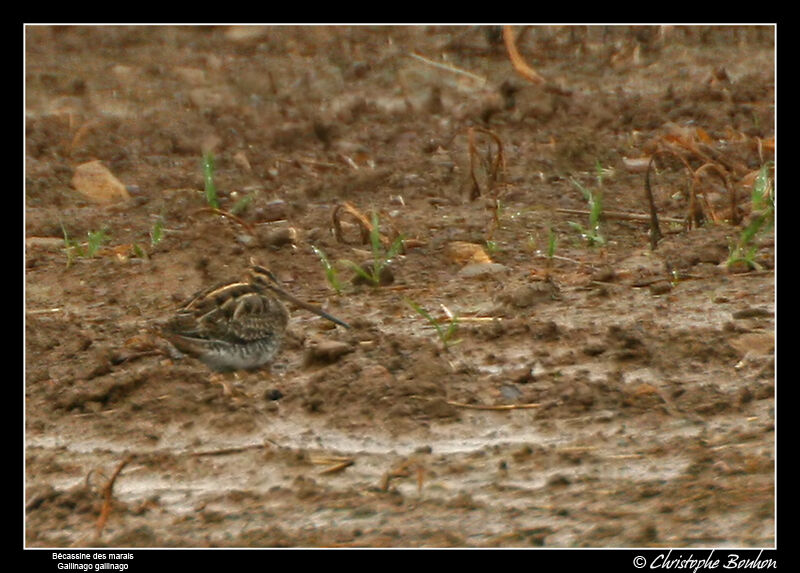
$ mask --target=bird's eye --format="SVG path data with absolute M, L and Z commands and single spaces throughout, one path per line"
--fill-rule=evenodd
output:
M 275 284 L 279 284 L 279 283 L 276 277 L 269 269 L 259 266 L 254 266 L 251 270 L 251 274 L 257 282 L 264 285 Z

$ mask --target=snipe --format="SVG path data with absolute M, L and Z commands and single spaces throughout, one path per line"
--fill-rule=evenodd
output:
M 251 259 L 249 268 L 243 281 L 222 283 L 199 292 L 180 307 L 176 313 L 162 328 L 162 335 L 183 353 L 197 358 L 216 371 L 248 370 L 258 368 L 272 361 L 280 348 L 289 318 L 289 313 L 282 299 L 349 329 L 348 324 L 315 306 L 300 300 L 285 291 L 271 271 Z

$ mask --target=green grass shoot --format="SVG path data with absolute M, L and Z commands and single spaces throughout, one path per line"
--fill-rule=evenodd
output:
M 203 155 L 203 168 L 205 187 L 205 194 L 206 200 L 209 206 L 217 209 L 219 208 L 219 204 L 216 187 L 214 181 L 215 162 L 213 153 L 209 152 L 205 152 Z
M 103 229 L 96 231 L 89 231 L 87 234 L 87 240 L 85 245 L 70 237 L 62 221 L 61 225 L 64 238 L 64 249 L 67 256 L 67 267 L 77 258 L 93 258 L 102 246 L 107 242 L 109 238 L 107 230 Z
M 555 255 L 557 244 L 557 237 L 552 227 L 550 227 L 548 231 L 548 242 L 547 257 L 552 260 Z
M 615 174 L 614 168 L 610 167 L 603 167 L 599 159 L 596 159 L 595 166 L 595 174 L 599 187 L 603 186 L 604 179 L 607 177 L 611 177 Z
M 102 229 L 98 231 L 89 231 L 87 235 L 87 241 L 86 256 L 92 259 L 103 244 L 108 241 L 108 235 L 106 229 Z
M 377 213 L 373 212 L 372 217 L 372 228 L 370 232 L 370 242 L 372 253 L 372 263 L 365 268 L 349 260 L 343 260 L 342 262 L 348 265 L 360 276 L 373 286 L 379 286 L 381 281 L 382 271 L 401 251 L 403 247 L 403 237 L 399 236 L 385 249 L 382 243 L 379 226 L 379 219 Z
M 451 340 L 453 336 L 458 330 L 458 317 L 454 315 L 450 318 L 450 322 L 445 327 L 432 317 L 430 313 L 420 305 L 409 299 L 404 297 L 404 299 L 409 306 L 432 325 L 436 332 L 445 350 L 449 350 L 449 348 L 461 342 L 461 340 Z
M 62 221 L 61 226 L 64 239 L 64 250 L 67 257 L 67 268 L 71 265 L 72 261 L 77 257 L 82 256 L 82 250 L 79 243 L 76 240 L 69 237 L 68 233 Z
M 753 186 L 753 191 L 751 197 L 753 210 L 758 211 L 770 216 L 774 214 L 774 199 L 775 192 L 772 178 L 769 173 L 772 167 L 772 160 L 763 165 L 760 169 Z M 767 222 L 770 224 L 774 222 L 771 219 Z
M 605 244 L 606 240 L 600 232 L 600 221 L 602 214 L 602 193 L 594 193 L 589 189 L 580 184 L 576 179 L 572 178 L 570 180 L 575 187 L 580 190 L 589 207 L 589 226 L 587 227 L 575 222 L 569 222 L 569 225 L 580 233 L 581 237 L 591 246 L 601 246 Z
M 761 266 L 754 260 L 758 247 L 754 243 L 756 236 L 761 232 L 770 230 L 774 225 L 774 186 L 770 171 L 773 162 L 768 162 L 761 167 L 753 185 L 753 190 L 751 196 L 752 212 L 750 222 L 741 232 L 737 241 L 729 247 L 729 257 L 727 261 L 728 267 L 738 264 L 743 264 L 752 269 L 760 270 Z
M 238 215 L 246 210 L 255 197 L 257 192 L 252 192 L 254 193 L 249 193 L 238 200 L 230 209 L 230 213 L 234 215 Z
M 341 282 L 339 280 L 337 270 L 322 250 L 313 245 L 310 247 L 319 258 L 323 266 L 327 280 L 331 287 L 335 290 L 337 294 L 341 294 L 342 288 Z
M 149 259 L 149 255 L 146 250 L 136 243 L 133 243 L 131 246 L 134 256 L 141 259 Z
M 154 223 L 150 231 L 150 241 L 151 247 L 154 247 L 160 243 L 163 238 L 164 232 L 163 233 L 164 222 L 163 217 L 159 216 Z

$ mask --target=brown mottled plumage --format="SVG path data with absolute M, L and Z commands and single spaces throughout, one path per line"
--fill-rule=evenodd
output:
M 269 363 L 279 350 L 289 318 L 289 313 L 281 299 L 287 300 L 296 305 L 340 325 L 349 328 L 346 323 L 328 314 L 321 309 L 297 299 L 283 289 L 272 272 L 252 260 L 244 281 L 219 284 L 199 292 L 183 305 L 162 329 L 162 335 L 182 352 L 198 358 L 214 370 L 221 371 L 254 369 Z

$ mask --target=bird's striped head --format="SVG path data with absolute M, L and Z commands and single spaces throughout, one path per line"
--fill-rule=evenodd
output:
M 272 290 L 274 293 L 283 289 L 278 279 L 270 269 L 257 263 L 255 259 L 251 258 L 249 267 L 247 273 L 247 281 L 260 291 Z
M 247 275 L 249 283 L 262 292 L 270 291 L 281 298 L 288 301 L 297 306 L 313 313 L 334 323 L 342 326 L 346 328 L 351 328 L 347 323 L 329 314 L 317 306 L 302 301 L 285 291 L 274 273 L 264 266 L 260 264 L 253 258 L 251 258 Z

